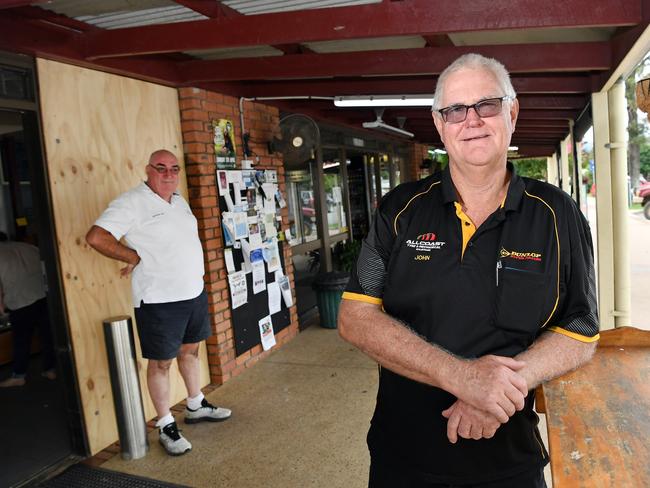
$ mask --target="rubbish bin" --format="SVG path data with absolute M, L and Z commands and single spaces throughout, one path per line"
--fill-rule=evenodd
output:
M 129 460 L 143 458 L 148 450 L 147 432 L 136 360 L 132 322 L 130 316 L 119 316 L 104 320 L 103 325 L 108 358 L 112 390 L 115 408 L 122 458 Z
M 337 317 L 342 294 L 349 280 L 350 276 L 348 272 L 340 272 L 335 271 L 319 274 L 314 280 L 312 287 L 316 293 L 317 302 L 320 318 L 320 326 L 333 329 L 337 327 Z

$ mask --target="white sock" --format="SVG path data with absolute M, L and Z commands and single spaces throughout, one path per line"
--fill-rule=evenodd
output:
M 163 429 L 162 428 L 174 422 L 174 418 L 170 411 L 167 414 L 160 418 L 159 419 L 156 423 L 156 427 L 157 427 L 161 430 Z
M 196 410 L 201 407 L 202 400 L 204 399 L 204 395 L 201 391 L 197 396 L 193 397 L 188 397 L 187 400 L 187 405 L 188 409 L 192 410 Z

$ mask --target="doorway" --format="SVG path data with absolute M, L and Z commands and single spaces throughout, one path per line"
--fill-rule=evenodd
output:
M 33 110 L 6 109 L 0 100 L 0 230 L 3 234 L 0 246 L 14 247 L 15 253 L 40 257 L 40 262 L 46 296 L 43 307 L 31 315 L 37 318 L 29 324 L 36 324 L 28 354 L 25 383 L 0 388 L 0 403 L 4 417 L 3 431 L 6 442 L 0 448 L 0 486 L 18 486 L 39 479 L 60 465 L 87 452 L 81 418 L 78 395 L 70 351 L 70 344 L 62 301 L 51 212 L 43 162 L 37 114 Z M 0 320 L 0 382 L 14 375 L 14 335 L 19 325 L 22 332 L 26 331 L 20 318 L 28 305 L 14 300 L 14 309 L 7 303 L 8 313 Z M 54 369 L 47 364 L 43 372 L 43 364 L 50 343 Z M 24 281 L 14 280 L 11 285 L 16 291 L 19 287 L 26 287 Z

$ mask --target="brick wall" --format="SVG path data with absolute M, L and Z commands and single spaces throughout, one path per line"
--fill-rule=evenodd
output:
M 199 234 L 203 245 L 206 269 L 205 279 L 213 334 L 207 341 L 211 383 L 221 384 L 240 373 L 270 352 L 262 352 L 261 344 L 236 358 L 231 318 L 230 301 L 224 257 L 224 247 L 221 229 L 221 220 L 215 174 L 216 166 L 214 154 L 212 121 L 223 118 L 231 120 L 234 126 L 238 165 L 243 157 L 239 105 L 239 99 L 196 88 L 180 88 L 179 93 L 182 131 L 190 205 L 199 223 Z M 249 146 L 258 169 L 273 169 L 277 171 L 279 190 L 286 196 L 285 176 L 281 156 L 268 154 L 266 144 L 278 130 L 279 116 L 277 108 L 258 103 L 243 102 L 245 132 L 251 133 Z M 298 322 L 295 301 L 295 288 L 290 246 L 284 245 L 285 274 L 289 277 L 295 305 L 290 309 L 291 324 L 276 335 L 277 348 L 290 340 L 298 333 Z M 281 227 L 283 231 L 288 228 L 288 207 L 280 210 L 282 218 Z
M 428 146 L 426 145 L 415 143 L 410 144 L 409 156 L 409 160 L 407 169 L 408 181 L 414 181 L 420 179 L 422 170 L 420 167 L 424 159 L 430 158 L 428 151 Z

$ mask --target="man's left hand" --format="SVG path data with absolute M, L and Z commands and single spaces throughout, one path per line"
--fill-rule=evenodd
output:
M 442 412 L 443 416 L 448 419 L 447 428 L 447 434 L 449 441 L 454 445 L 457 441 L 458 437 L 477 440 L 483 438 L 492 438 L 501 424 L 498 419 L 487 412 L 478 409 L 466 403 L 461 400 L 457 400 L 452 406 Z

